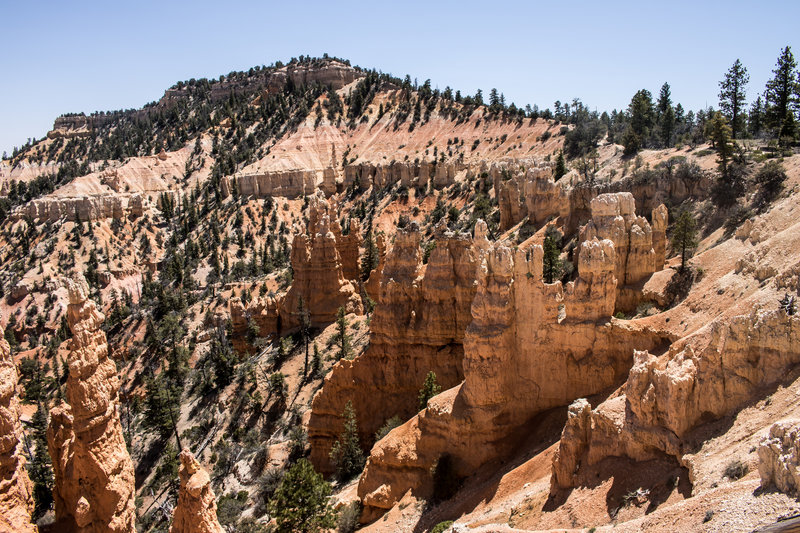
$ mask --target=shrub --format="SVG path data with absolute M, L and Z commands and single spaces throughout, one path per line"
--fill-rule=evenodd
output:
M 724 476 L 733 481 L 740 479 L 748 473 L 749 469 L 747 464 L 738 459 L 730 461 L 726 467 L 724 471 Z
M 448 521 L 444 521 L 437 524 L 431 531 L 431 533 L 442 533 L 452 526 L 453 522 L 454 521 L 450 520 Z
M 375 433 L 375 439 L 376 441 L 380 440 L 384 437 L 393 429 L 400 426 L 402 424 L 402 420 L 398 416 L 394 416 L 388 419 L 387 419 L 383 426 Z
M 359 524 L 362 508 L 360 500 L 355 500 L 341 509 L 339 518 L 336 527 L 337 533 L 353 533 L 357 528 Z

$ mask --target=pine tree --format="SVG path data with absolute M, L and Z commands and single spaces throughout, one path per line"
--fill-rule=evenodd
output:
M 638 91 L 633 97 L 629 105 L 628 112 L 630 121 L 630 125 L 633 131 L 640 140 L 641 146 L 646 146 L 653 126 L 655 121 L 655 117 L 652 100 L 652 94 L 648 91 L 644 89 Z
M 797 64 L 789 46 L 783 49 L 773 72 L 774 76 L 766 85 L 766 89 L 764 94 L 767 110 L 766 117 L 768 126 L 781 138 L 793 137 L 795 133 L 794 128 L 794 114 L 797 107 L 800 90 L 800 84 L 798 80 Z
M 557 181 L 567 173 L 566 165 L 564 156 L 563 151 L 560 151 L 556 161 L 556 165 L 554 173 L 554 180 Z
M 328 530 L 335 526 L 337 513 L 329 502 L 331 487 L 314 469 L 310 462 L 303 458 L 293 465 L 284 477 L 267 506 L 270 516 L 275 519 L 276 525 L 275 533 L 315 533 Z
M 559 245 L 559 238 L 557 233 L 551 226 L 546 233 L 543 248 L 544 248 L 543 263 L 543 276 L 545 283 L 552 283 L 560 277 L 562 266 L 560 256 L 561 251 Z
M 370 227 L 364 239 L 363 244 L 365 250 L 361 260 L 361 281 L 368 281 L 371 272 L 378 266 L 379 260 L 379 253 L 373 233 L 372 229 Z
M 671 242 L 673 251 L 679 251 L 681 258 L 681 263 L 680 270 L 682 273 L 685 269 L 686 261 L 691 255 L 694 249 L 698 244 L 696 232 L 696 223 L 694 219 L 688 211 L 684 210 L 680 214 L 674 225 Z
M 728 71 L 727 71 L 723 80 L 719 82 L 720 89 L 719 96 L 719 104 L 721 109 L 731 126 L 732 134 L 732 138 L 736 139 L 738 134 L 745 134 L 745 112 L 746 86 L 749 81 L 749 75 L 746 68 L 742 64 L 738 58 Z
M 330 452 L 330 458 L 333 465 L 336 470 L 336 475 L 341 481 L 345 481 L 360 473 L 365 463 L 365 457 L 360 445 L 358 431 L 356 414 L 351 401 L 347 401 L 342 416 L 344 420 L 344 428 L 338 439 L 334 444 Z
M 441 387 L 437 382 L 436 374 L 432 371 L 429 371 L 423 383 L 423 385 L 419 392 L 418 399 L 418 409 L 422 410 L 426 408 L 429 399 L 437 395 L 441 392 Z
M 315 342 L 313 346 L 312 369 L 312 376 L 319 376 L 322 370 L 322 360 L 317 343 Z
M 351 337 L 347 332 L 348 322 L 346 318 L 346 313 L 344 307 L 339 307 L 337 311 L 337 316 L 336 325 L 337 329 L 335 337 L 339 350 L 337 356 L 338 359 L 349 358 L 351 351 Z
M 751 136 L 758 137 L 762 131 L 764 119 L 764 107 L 762 97 L 758 96 L 756 100 L 752 105 L 748 117 L 748 129 Z
M 301 294 L 298 301 L 298 307 L 297 311 L 301 338 L 305 348 L 305 353 L 303 375 L 304 380 L 307 377 L 309 364 L 309 344 L 311 324 L 309 311 L 305 307 L 304 301 Z
M 675 127 L 675 113 L 672 105 L 670 88 L 669 84 L 665 82 L 661 89 L 656 107 L 659 126 L 660 128 L 660 140 L 662 145 L 666 148 L 672 146 L 672 138 Z
M 30 460 L 28 466 L 29 477 L 33 483 L 33 493 L 35 505 L 33 516 L 37 519 L 44 515 L 50 508 L 53 502 L 53 497 L 52 493 L 54 481 L 51 459 L 48 452 L 46 435 L 48 415 L 46 405 L 39 403 L 36 411 L 31 419 L 32 437 L 34 449 L 33 456 Z

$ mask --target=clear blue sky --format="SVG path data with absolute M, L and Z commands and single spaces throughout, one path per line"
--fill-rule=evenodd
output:
M 568 101 L 575 97 L 600 110 L 625 107 L 636 90 L 647 87 L 655 96 L 664 81 L 671 83 L 673 100 L 691 109 L 717 104 L 718 81 L 738 56 L 750 72 L 749 99 L 762 91 L 781 48 L 789 44 L 800 59 L 800 1 L 718 1 L 454 2 L 357 2 L 330 0 L 322 2 L 159 1 L 0 1 L 2 73 L 0 88 L 0 152 L 44 135 L 60 113 L 139 107 L 162 96 L 164 90 L 178 80 L 219 75 L 296 56 L 329 54 L 350 59 L 354 64 L 423 80 L 430 78 L 434 86 L 459 88 L 465 94 L 497 87 L 509 102 L 552 107 L 554 100 Z

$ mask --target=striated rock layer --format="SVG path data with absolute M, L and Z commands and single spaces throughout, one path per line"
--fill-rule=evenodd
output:
M 134 498 L 135 494 L 133 465 L 126 447 L 118 412 L 118 395 L 119 383 L 114 362 L 109 357 L 105 333 L 100 328 L 105 317 L 88 298 L 89 287 L 81 275 L 74 280 L 67 280 L 69 303 L 67 310 L 68 323 L 73 334 L 68 360 L 69 374 L 66 389 L 67 403 L 53 409 L 47 437 L 55 478 L 54 494 L 56 517 L 58 531 L 90 533 L 111 532 L 133 532 L 135 517 Z
M 4 337 L 4 330 L 0 326 L 0 530 L 5 531 L 23 533 L 36 532 L 38 528 L 32 523 L 31 516 L 34 505 L 32 493 L 32 484 L 27 473 L 21 447 L 22 435 L 19 418 L 18 376 L 11 354 L 10 346 Z
M 352 401 L 356 409 L 362 445 L 368 448 L 372 443 L 374 433 L 392 416 L 406 420 L 418 411 L 418 393 L 428 372 L 434 371 L 439 384 L 445 388 L 453 387 L 463 379 L 462 365 L 464 332 L 471 319 L 470 306 L 475 294 L 475 277 L 479 250 L 468 235 L 448 233 L 439 234 L 427 265 L 421 263 L 420 234 L 417 225 L 413 224 L 409 228 L 398 230 L 392 250 L 387 254 L 382 270 L 379 301 L 371 320 L 370 346 L 365 353 L 352 361 L 344 360 L 338 362 L 313 401 L 308 431 L 311 445 L 311 459 L 318 472 L 331 473 L 328 454 L 343 425 L 341 414 L 347 401 Z
M 177 504 L 174 511 L 170 533 L 225 533 L 217 518 L 217 509 L 215 497 L 208 472 L 203 468 L 190 451 L 185 449 L 181 452 L 180 457 L 181 464 L 179 473 L 180 484 Z
M 407 490 L 426 492 L 432 487 L 431 469 L 443 456 L 448 456 L 455 476 L 465 477 L 485 463 L 508 455 L 516 444 L 519 433 L 531 432 L 530 421 L 535 415 L 553 407 L 566 405 L 581 396 L 595 394 L 622 382 L 630 367 L 631 357 L 635 348 L 655 349 L 664 344 L 660 336 L 647 330 L 609 320 L 615 305 L 617 280 L 615 276 L 616 260 L 614 245 L 611 241 L 594 239 L 581 243 L 578 258 L 579 279 L 565 285 L 544 283 L 542 276 L 543 249 L 539 245 L 514 251 L 501 244 L 495 244 L 485 253 L 478 275 L 478 289 L 471 308 L 472 319 L 464 338 L 464 382 L 429 401 L 427 409 L 374 445 L 357 491 L 365 506 L 364 520 L 372 520 L 394 505 Z

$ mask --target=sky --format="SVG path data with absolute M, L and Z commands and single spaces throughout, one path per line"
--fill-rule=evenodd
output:
M 673 101 L 691 110 L 717 104 L 718 82 L 738 57 L 749 71 L 748 102 L 762 92 L 782 48 L 787 45 L 800 55 L 800 2 L 790 1 L 576 1 L 479 2 L 461 1 L 358 2 L 329 0 L 325 2 L 221 1 L 27 1 L 0 0 L 0 65 L 0 152 L 44 136 L 57 116 L 64 113 L 137 108 L 162 96 L 165 89 L 180 80 L 214 76 L 303 55 L 331 55 L 349 59 L 353 64 L 419 80 L 430 79 L 434 87 L 460 89 L 464 95 L 496 88 L 511 102 L 552 108 L 554 102 L 578 98 L 597 111 L 625 108 L 635 92 L 644 87 L 656 96 L 664 81 L 671 85 Z

